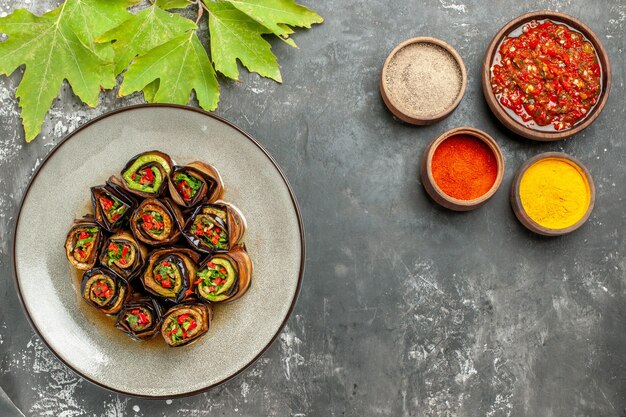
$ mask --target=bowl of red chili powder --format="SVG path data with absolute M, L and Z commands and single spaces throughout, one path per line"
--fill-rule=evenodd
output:
M 495 35 L 486 52 L 483 62 L 482 85 L 485 98 L 494 115 L 507 127 L 514 132 L 529 139 L 544 141 L 560 140 L 578 133 L 594 122 L 606 104 L 611 86 L 611 68 L 607 53 L 599 39 L 585 24 L 570 16 L 558 12 L 542 11 L 529 13 L 512 20 Z
M 501 184 L 504 172 L 504 159 L 500 148 L 494 139 L 486 133 L 475 128 L 463 127 L 450 130 L 436 138 L 425 150 L 420 169 L 423 186 L 432 199 L 444 207 L 457 211 L 468 211 L 479 207 L 495 194 Z

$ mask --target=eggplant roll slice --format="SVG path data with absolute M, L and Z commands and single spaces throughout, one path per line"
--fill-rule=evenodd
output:
M 132 231 L 136 238 L 145 243 L 154 246 L 160 246 L 173 243 L 179 239 L 181 233 L 178 226 L 183 220 L 183 216 L 180 210 L 171 200 L 166 198 L 160 200 L 158 199 L 150 198 L 144 200 L 138 207 L 133 214 L 131 218 L 130 224 Z
M 147 266 L 142 275 L 141 280 L 146 291 L 165 300 L 177 303 L 190 296 L 193 292 L 191 288 L 193 283 L 196 279 L 197 268 L 196 263 L 199 259 L 199 255 L 195 252 L 189 249 L 181 248 L 158 249 L 150 255 Z
M 124 226 L 136 204 L 134 200 L 127 196 L 118 186 L 108 181 L 106 185 L 93 187 L 91 189 L 91 198 L 96 220 L 104 229 L 110 232 L 115 232 Z
M 91 305 L 107 315 L 113 315 L 118 313 L 129 296 L 131 291 L 128 283 L 119 276 L 110 270 L 98 267 L 90 270 L 84 273 L 81 284 L 81 292 L 84 299 Z
M 101 264 L 104 265 L 125 279 L 129 280 L 140 272 L 144 264 L 147 257 L 147 251 L 146 247 L 135 239 L 132 234 L 126 231 L 122 231 L 110 237 L 105 241 L 100 257 Z
M 184 225 L 183 234 L 190 244 L 198 250 L 206 253 L 223 252 L 227 252 L 241 241 L 245 232 L 246 224 L 244 217 L 238 209 L 231 204 L 220 201 L 214 204 L 205 204 L 198 207 Z
M 161 328 L 161 333 L 168 345 L 172 347 L 187 345 L 197 340 L 208 331 L 213 314 L 212 306 L 204 303 L 189 303 L 176 306 L 166 312 Z
M 143 198 L 152 197 L 156 197 L 162 195 L 167 187 L 167 179 L 171 173 L 173 164 L 171 158 L 166 154 L 157 150 L 147 152 L 137 155 L 130 160 L 122 171 L 122 186 L 128 191 Z
M 98 258 L 98 254 L 103 237 L 101 227 L 96 223 L 92 217 L 87 217 L 75 220 L 67 236 L 65 244 L 66 255 L 70 263 L 76 268 L 80 270 L 88 270 L 94 266 Z
M 153 338 L 160 330 L 163 317 L 163 310 L 158 301 L 150 297 L 142 297 L 127 302 L 118 313 L 115 326 L 135 340 L 147 340 Z
M 204 201 L 208 203 L 214 202 L 221 198 L 224 190 L 222 178 L 216 168 L 211 165 L 198 161 L 183 166 L 175 166 L 169 178 L 169 189 L 172 199 L 179 205 L 189 208 L 195 206 L 199 203 Z
M 248 289 L 250 285 L 253 266 L 251 260 L 244 247 L 238 246 L 226 254 L 217 254 L 202 262 L 198 269 L 196 282 L 194 280 L 195 292 L 200 299 L 206 300 L 212 302 L 228 302 L 233 301 L 241 297 Z

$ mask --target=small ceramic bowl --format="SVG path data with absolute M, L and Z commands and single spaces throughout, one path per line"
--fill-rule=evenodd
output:
M 447 131 L 432 141 L 424 152 L 420 166 L 420 171 L 422 183 L 425 189 L 432 199 L 442 206 L 455 211 L 469 211 L 479 207 L 495 194 L 501 184 L 504 173 L 504 158 L 501 149 L 495 140 L 489 135 L 481 130 L 469 127 L 461 127 Z M 453 198 L 442 191 L 435 181 L 432 171 L 432 161 L 435 151 L 439 145 L 447 139 L 456 135 L 467 135 L 480 140 L 486 144 L 491 150 L 496 158 L 497 166 L 497 175 L 494 183 L 490 189 L 486 193 L 479 197 L 471 200 L 464 200 Z
M 467 78 L 466 69 L 463 61 L 461 57 L 453 47 L 441 40 L 430 37 L 417 37 L 405 41 L 396 46 L 387 57 L 382 68 L 380 83 L 380 92 L 384 102 L 393 115 L 405 122 L 415 125 L 431 125 L 445 118 L 454 111 L 459 104 L 466 90 Z M 421 43 L 434 45 L 440 47 L 451 56 L 458 67 L 460 87 L 455 100 L 442 111 L 427 115 L 421 115 L 413 114 L 403 109 L 402 103 L 400 103 L 394 98 L 386 81 L 388 77 L 390 64 L 398 52 L 408 46 Z
M 529 139 L 540 141 L 556 141 L 572 136 L 590 126 L 599 115 L 607 102 L 611 86 L 611 69 L 608 55 L 599 38 L 587 26 L 577 19 L 562 13 L 547 11 L 539 11 L 522 15 L 507 23 L 494 37 L 487 50 L 483 60 L 482 73 L 482 81 L 483 93 L 490 108 L 496 117 L 508 128 L 515 133 Z M 597 54 L 602 73 L 602 90 L 596 104 L 583 120 L 568 129 L 557 131 L 551 131 L 544 129 L 525 126 L 507 109 L 502 106 L 493 92 L 491 84 L 491 70 L 498 50 L 504 38 L 519 29 L 524 25 L 533 20 L 548 20 L 564 24 L 581 33 L 591 42 Z
M 595 188 L 592 176 L 588 169 L 577 159 L 564 153 L 558 152 L 546 152 L 535 156 L 524 163 L 517 172 L 513 180 L 510 198 L 513 210 L 517 218 L 525 227 L 533 232 L 546 236 L 561 236 L 573 232 L 582 226 L 588 219 L 594 207 L 595 201 Z M 560 229 L 554 229 L 545 227 L 532 220 L 525 210 L 522 204 L 520 194 L 520 186 L 523 175 L 531 166 L 540 161 L 546 159 L 558 159 L 565 160 L 577 168 L 585 176 L 590 192 L 590 200 L 589 205 L 585 213 L 578 222 L 569 227 Z

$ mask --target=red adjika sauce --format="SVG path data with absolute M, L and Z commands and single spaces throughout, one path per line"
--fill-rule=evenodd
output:
M 536 125 L 559 131 L 571 128 L 586 117 L 598 100 L 601 92 L 601 69 L 595 49 L 583 35 L 565 25 L 546 20 L 541 22 L 533 21 L 523 26 L 521 35 L 514 37 L 507 37 L 500 45 L 492 71 L 491 83 L 493 91 L 500 103 L 521 118 L 525 125 L 532 127 Z

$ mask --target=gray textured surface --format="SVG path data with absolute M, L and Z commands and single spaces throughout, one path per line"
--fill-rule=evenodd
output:
M 287 328 L 267 353 L 244 374 L 215 390 L 190 398 L 171 401 L 144 401 L 112 394 L 87 383 L 59 364 L 29 329 L 10 281 L 10 233 L 18 202 L 34 168 L 67 131 L 106 110 L 140 102 L 140 98 L 117 99 L 115 92 L 106 93 L 98 110 L 87 109 L 65 88 L 55 103 L 39 140 L 25 146 L 13 94 L 20 75 L 0 79 L 1 160 L 0 203 L 0 274 L 0 384 L 27 416 L 259 416 L 626 416 L 626 279 L 624 195 L 626 191 L 624 58 L 626 5 L 623 1 L 545 0 L 528 5 L 513 0 L 497 1 L 430 0 L 426 1 L 329 0 L 316 2 L 315 7 L 327 20 L 323 25 L 296 35 L 300 50 L 273 43 L 283 69 L 284 85 L 246 75 L 239 84 L 224 82 L 219 113 L 255 135 L 277 159 L 289 177 L 302 206 L 308 242 L 307 271 L 301 297 Z M 570 141 L 552 144 L 530 143 L 511 136 L 491 115 L 480 93 L 480 59 L 492 35 L 510 19 L 531 9 L 555 9 L 581 18 L 601 37 L 613 61 L 614 89 L 604 113 L 593 126 Z M 439 37 L 453 45 L 465 59 L 469 78 L 465 99 L 451 117 L 431 128 L 415 128 L 393 120 L 384 107 L 377 91 L 380 66 L 394 44 L 418 34 Z M 573 235 L 554 240 L 539 238 L 525 231 L 511 212 L 506 193 L 515 169 L 528 157 L 546 150 L 564 150 L 588 165 L 598 185 L 597 206 L 587 225 Z M 468 124 L 490 132 L 503 148 L 508 167 L 502 189 L 486 206 L 472 213 L 456 214 L 436 208 L 418 183 L 418 160 L 428 141 L 447 128 Z M 54 1 L 0 1 L 0 13 L 27 3 L 33 11 L 53 7 Z

